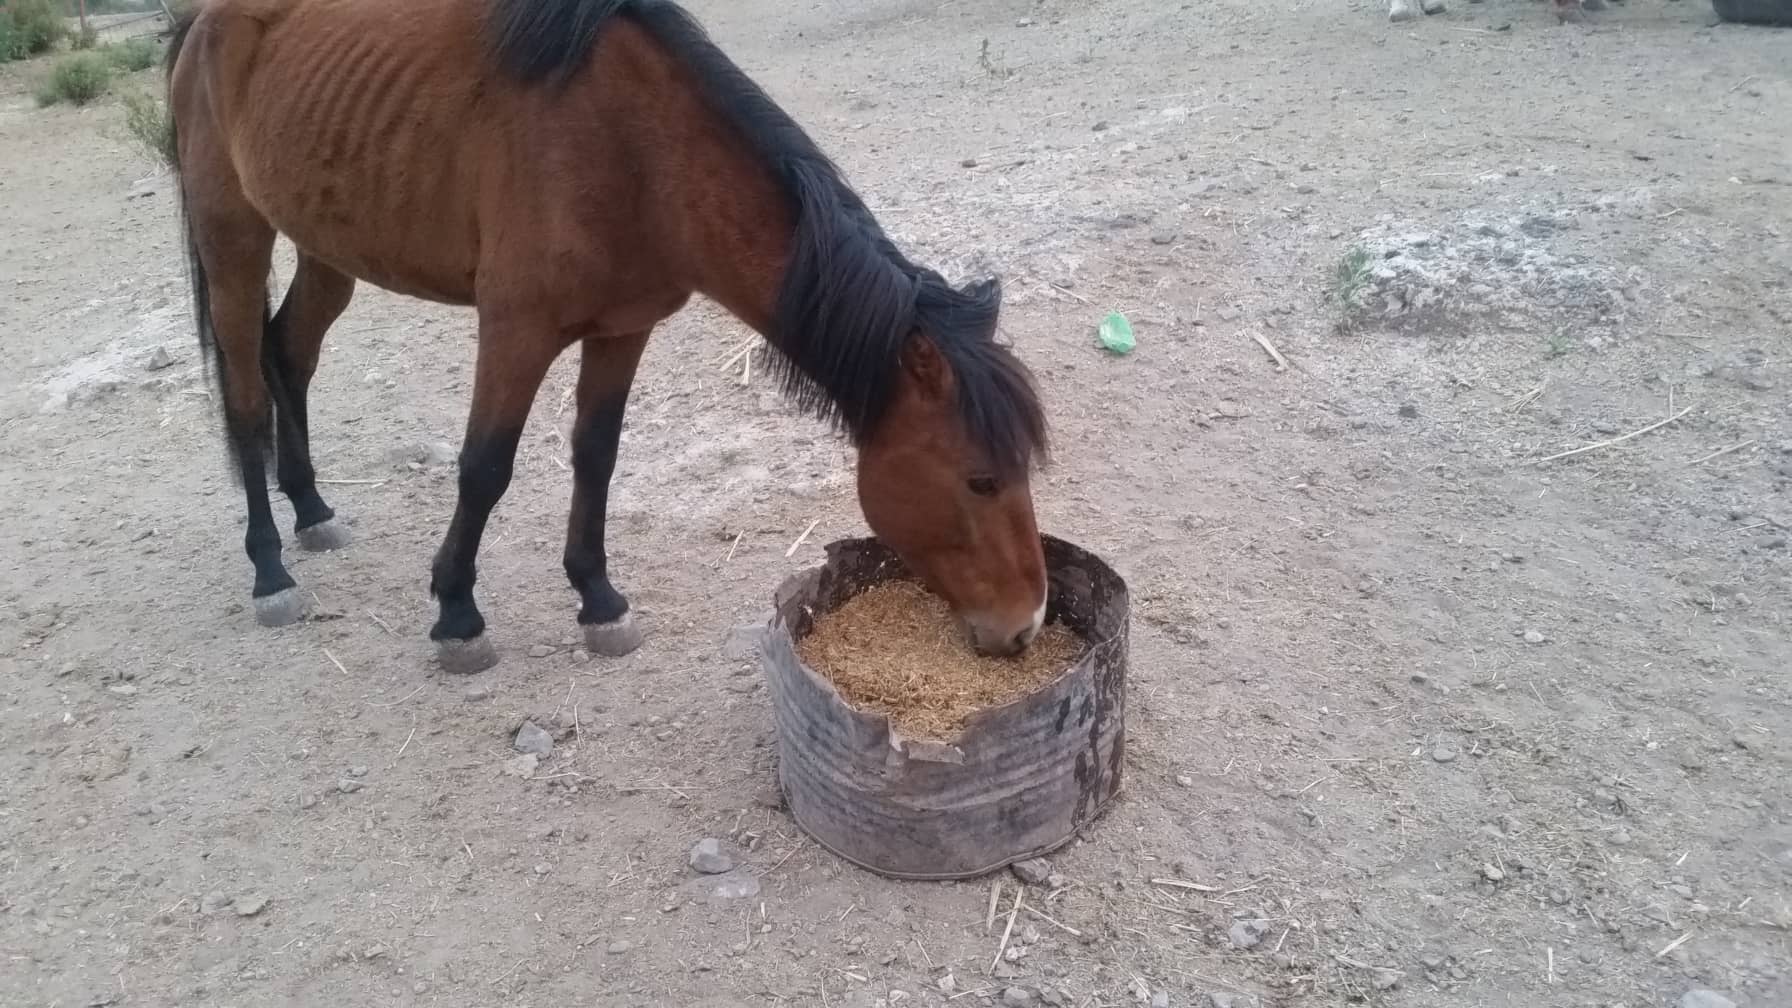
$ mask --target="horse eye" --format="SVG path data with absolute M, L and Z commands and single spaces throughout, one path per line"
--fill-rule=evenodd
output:
M 973 493 L 980 496 L 989 497 L 995 496 L 998 491 L 997 481 L 991 477 L 973 477 L 967 481 L 967 487 Z

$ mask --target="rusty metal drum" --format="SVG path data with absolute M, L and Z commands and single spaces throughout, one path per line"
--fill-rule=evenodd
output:
M 834 610 L 873 583 L 907 575 L 899 559 L 875 539 L 844 540 L 828 545 L 826 563 L 784 582 L 759 647 L 779 732 L 779 782 L 794 819 L 812 839 L 838 857 L 887 877 L 923 880 L 963 879 L 981 875 L 1058 849 L 1104 812 L 1122 788 L 1130 600 L 1123 579 L 1095 555 L 1067 542 L 1043 536 L 1050 586 L 1047 618 L 1062 622 L 1084 640 L 1087 650 L 1053 682 L 1015 701 L 973 713 L 959 737 L 948 742 L 902 738 L 882 714 L 853 709 L 829 681 L 800 660 L 795 645 L 813 629 L 816 616 Z

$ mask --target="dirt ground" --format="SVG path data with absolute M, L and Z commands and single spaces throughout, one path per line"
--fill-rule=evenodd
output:
M 861 529 L 845 446 L 726 361 L 749 334 L 704 303 L 662 327 L 637 388 L 612 501 L 612 569 L 652 629 L 644 649 L 618 662 L 583 656 L 559 559 L 567 507 L 568 361 L 549 379 L 481 558 L 481 599 L 505 660 L 482 676 L 446 677 L 431 664 L 426 568 L 448 518 L 473 353 L 470 316 L 366 289 L 331 336 L 313 400 L 313 441 L 330 500 L 359 536 L 343 553 L 287 555 L 315 618 L 276 632 L 253 625 L 242 523 L 188 321 L 169 182 L 125 137 L 119 104 L 37 110 L 28 98 L 41 65 L 0 69 L 0 876 L 0 1002 L 8 1006 L 507 1005 L 1627 1006 L 1792 1005 L 1792 361 L 1792 32 L 1718 24 L 1700 0 L 1637 0 L 1569 26 L 1532 0 L 1493 0 L 1396 26 L 1380 4 L 1022 0 L 707 0 L 694 5 L 721 43 L 833 151 L 896 236 L 955 277 L 994 268 L 1009 281 L 1005 332 L 1040 375 L 1057 435 L 1056 460 L 1035 484 L 1043 527 L 1101 552 L 1130 580 L 1135 601 L 1126 792 L 1112 812 L 1052 860 L 1062 886 L 1033 887 L 998 962 L 1001 925 L 985 928 L 991 883 L 896 884 L 848 867 L 804 840 L 775 798 L 772 718 L 758 669 L 724 648 L 731 627 L 762 619 L 777 581 Z M 687 853 L 705 836 L 734 847 L 742 866 L 722 886 L 691 871 Z M 521 777 L 511 738 L 526 717 L 558 735 L 552 757 Z M 1116 359 L 1093 336 L 1109 308 L 1131 315 L 1140 347 Z

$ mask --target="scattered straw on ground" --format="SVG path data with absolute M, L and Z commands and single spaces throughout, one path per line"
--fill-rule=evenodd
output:
M 1063 624 L 1047 624 L 1031 647 L 1015 658 L 988 657 L 975 653 L 964 640 L 945 602 L 914 582 L 892 581 L 870 587 L 834 612 L 819 616 L 811 634 L 798 642 L 797 653 L 806 664 L 832 681 L 854 708 L 886 714 L 899 733 L 912 738 L 945 739 L 956 736 L 973 712 L 1015 700 L 1057 679 L 1082 652 L 1085 643 Z

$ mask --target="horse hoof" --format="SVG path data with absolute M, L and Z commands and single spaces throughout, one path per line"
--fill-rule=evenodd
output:
M 583 632 L 586 649 L 593 654 L 617 659 L 631 653 L 641 646 L 645 638 L 644 630 L 636 623 L 633 612 L 625 612 L 620 619 L 608 623 L 583 625 Z
M 472 639 L 451 639 L 437 641 L 437 660 L 444 670 L 452 674 L 466 675 L 483 671 L 497 665 L 499 658 L 498 654 L 488 635 L 483 634 Z
M 296 533 L 298 543 L 302 549 L 308 552 L 326 552 L 345 548 L 351 543 L 352 538 L 346 527 L 333 518 L 302 529 L 298 529 Z
M 305 600 L 295 586 L 270 595 L 257 597 L 252 600 L 257 622 L 264 627 L 279 627 L 292 624 L 301 618 L 305 611 Z

